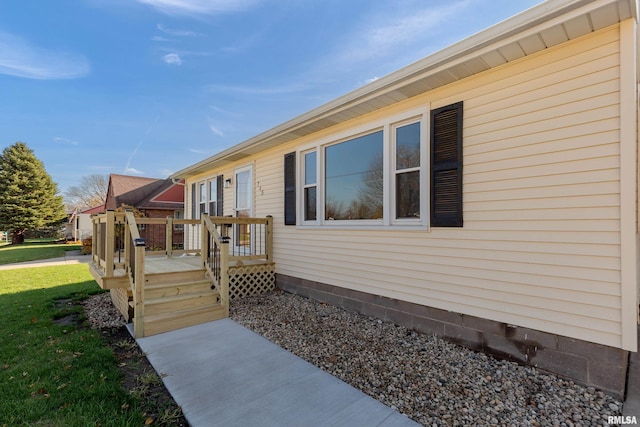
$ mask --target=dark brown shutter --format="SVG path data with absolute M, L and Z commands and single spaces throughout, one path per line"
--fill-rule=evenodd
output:
M 224 180 L 223 175 L 218 175 L 216 179 L 216 187 L 217 185 L 216 192 L 217 196 L 216 205 L 216 211 L 215 215 L 218 216 L 223 216 L 223 198 Z
M 463 227 L 462 199 L 462 168 L 463 164 L 462 145 L 463 102 L 431 110 L 431 227 Z
M 284 159 L 284 225 L 296 225 L 296 169 L 295 165 L 296 161 L 296 152 L 285 154 Z
M 191 186 L 191 219 L 197 219 L 196 212 L 196 185 L 194 182 Z

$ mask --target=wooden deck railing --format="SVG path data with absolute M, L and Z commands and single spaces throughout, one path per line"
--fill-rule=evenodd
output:
M 93 216 L 92 264 L 100 270 L 101 277 L 110 278 L 117 276 L 127 278 L 133 295 L 134 315 L 134 333 L 138 336 L 142 336 L 144 308 L 145 259 L 146 255 L 173 257 L 185 255 L 199 256 L 212 281 L 212 286 L 218 291 L 227 317 L 229 308 L 229 265 L 242 265 L 246 263 L 271 263 L 273 259 L 273 248 L 272 244 L 273 224 L 272 217 L 258 218 L 212 217 L 203 214 L 199 220 L 165 218 L 153 218 L 135 217 L 131 211 L 123 212 L 106 211 L 106 213 Z
M 139 337 L 144 336 L 144 295 L 145 273 L 145 241 L 140 236 L 136 220 L 132 212 L 126 212 L 125 218 L 124 247 L 125 256 L 124 257 L 125 270 L 129 276 L 133 296 L 134 314 L 133 322 L 134 326 L 134 336 Z
M 122 258 L 124 249 L 122 236 L 123 236 L 125 217 L 125 213 L 116 213 L 113 211 L 109 211 L 104 214 L 92 216 L 93 239 L 92 237 L 92 262 L 101 269 L 106 277 L 113 277 L 116 268 L 122 268 Z
M 225 309 L 225 317 L 229 316 L 229 276 L 228 272 L 229 266 L 229 238 L 225 236 L 221 236 L 218 231 L 219 227 L 212 222 L 211 218 L 207 216 L 202 216 L 201 244 L 201 256 L 204 264 L 213 282 L 213 287 L 215 287 L 219 294 L 221 303 Z

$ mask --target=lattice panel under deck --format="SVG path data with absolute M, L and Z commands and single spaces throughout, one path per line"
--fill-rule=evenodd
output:
M 275 264 L 270 264 L 248 265 L 229 268 L 229 296 L 230 300 L 259 294 L 267 292 L 275 288 Z

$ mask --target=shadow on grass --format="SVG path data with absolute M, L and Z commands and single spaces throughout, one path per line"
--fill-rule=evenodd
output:
M 0 387 L 3 391 L 0 401 L 0 426 L 19 425 L 82 426 L 92 425 L 109 426 L 142 426 L 150 421 L 155 425 L 186 425 L 186 421 L 159 379 L 151 385 L 142 380 L 155 372 L 124 327 L 105 330 L 92 329 L 88 325 L 81 302 L 89 296 L 104 292 L 91 277 L 85 264 L 0 271 L 0 318 L 3 324 L 3 332 L 0 336 Z
M 3 396 L 0 400 L 0 425 L 142 425 L 144 421 L 135 401 L 122 387 L 120 381 L 121 375 L 112 351 L 104 342 L 99 332 L 86 326 L 80 301 L 91 295 L 102 292 L 94 280 L 80 280 L 89 275 L 85 270 L 65 268 L 40 268 L 22 272 L 22 281 L 15 281 L 15 276 L 2 273 L 0 280 L 9 279 L 8 287 L 0 290 L 0 310 L 2 314 L 3 332 L 0 336 L 0 386 L 3 390 Z M 60 322 L 68 316 L 75 316 L 75 322 Z

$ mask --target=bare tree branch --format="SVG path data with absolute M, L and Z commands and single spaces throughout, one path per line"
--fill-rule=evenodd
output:
M 70 187 L 65 193 L 69 205 L 75 208 L 86 209 L 105 204 L 108 186 L 108 175 L 93 175 L 85 176 L 81 178 L 79 185 Z

